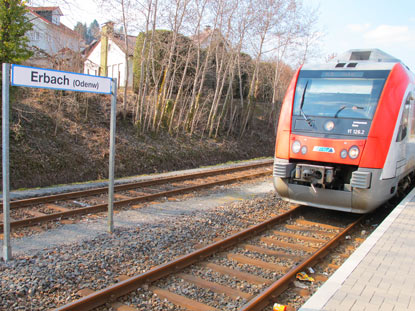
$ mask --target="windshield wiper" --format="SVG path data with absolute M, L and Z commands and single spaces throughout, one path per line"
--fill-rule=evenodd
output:
M 308 86 L 309 80 L 307 80 L 303 91 L 301 100 L 299 109 L 301 114 L 306 121 L 308 125 L 312 128 L 313 128 L 312 122 L 311 121 L 304 112 L 302 108 L 304 104 L 305 94 Z
M 355 105 L 351 107 L 349 106 L 344 105 L 340 107 L 337 111 L 334 116 L 334 118 L 337 118 L 339 113 L 345 109 L 348 108 L 349 110 L 349 108 L 354 110 L 361 109 L 363 110 L 365 108 L 360 106 L 355 106 Z

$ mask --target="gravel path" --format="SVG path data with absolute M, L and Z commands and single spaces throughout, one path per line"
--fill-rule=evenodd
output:
M 66 192 L 79 191 L 93 188 L 104 187 L 108 187 L 108 181 L 90 181 L 92 182 L 78 183 L 40 188 L 29 189 L 10 192 L 10 199 L 22 199 L 49 195 Z M 239 161 L 236 163 L 227 163 L 218 165 L 185 170 L 175 171 L 164 173 L 160 173 L 127 177 L 118 179 L 115 180 L 115 185 L 151 180 L 155 178 L 162 178 L 194 173 L 203 172 L 216 169 L 236 167 L 250 164 L 261 163 L 271 159 L 272 158 L 262 158 L 257 160 Z M 2 194 L 0 191 L 0 198 L 2 198 Z
M 116 277 L 122 274 L 131 276 L 148 270 L 152 267 L 194 250 L 197 245 L 210 243 L 214 238 L 226 236 L 231 232 L 238 231 L 268 218 L 286 206 L 273 193 L 271 180 L 268 178 L 254 184 L 245 183 L 234 188 L 224 187 L 210 195 L 174 202 L 170 201 L 137 209 L 117 213 L 115 219 L 116 228 L 113 235 L 106 233 L 106 219 L 89 220 L 82 223 L 68 225 L 26 238 L 12 240 L 13 252 L 16 259 L 8 263 L 0 262 L 1 291 L 0 296 L 0 310 L 47 310 L 78 298 L 77 291 L 83 288 L 100 289 L 116 282 Z M 173 310 L 173 306 L 144 290 L 138 290 L 133 304 L 140 310 Z

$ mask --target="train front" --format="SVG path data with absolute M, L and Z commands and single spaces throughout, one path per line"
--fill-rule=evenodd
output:
M 274 169 L 274 186 L 281 197 L 288 201 L 322 208 L 339 210 L 357 213 L 366 213 L 374 209 L 396 194 L 398 178 L 395 165 L 392 174 L 385 168 L 403 97 L 407 87 L 405 68 L 399 63 L 393 61 L 379 62 L 349 60 L 344 62 L 320 65 L 304 65 L 296 74 L 292 80 L 283 103 L 278 127 Z

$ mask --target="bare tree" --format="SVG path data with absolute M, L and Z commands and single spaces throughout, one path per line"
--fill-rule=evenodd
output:
M 178 40 L 179 32 L 182 26 L 183 20 L 187 12 L 188 5 L 191 0 L 171 0 L 174 8 L 174 13 L 170 17 L 171 21 L 171 25 L 172 37 L 169 43 L 170 44 L 168 56 L 167 65 L 165 70 L 165 74 L 164 81 L 161 92 L 161 113 L 158 124 L 157 129 L 158 131 L 161 125 L 166 110 L 166 106 L 168 102 L 166 97 L 169 88 L 172 88 L 174 81 L 174 71 L 172 71 L 173 61 L 174 56 L 176 52 L 180 47 L 177 46 Z
M 128 31 L 129 33 L 130 28 L 136 28 L 132 26 L 136 23 L 137 19 L 135 13 L 137 9 L 133 6 L 137 3 L 132 0 L 95 0 L 97 4 L 101 9 L 101 12 L 109 13 L 109 17 L 117 24 L 121 25 L 122 30 L 123 34 L 121 38 L 123 41 L 124 45 L 123 49 L 125 54 L 124 81 L 124 85 L 123 100 L 122 109 L 123 117 L 126 118 L 127 110 L 127 90 L 129 86 L 130 82 L 129 78 L 130 72 L 129 65 L 130 67 L 130 49 L 132 48 L 130 45 Z
M 129 50 L 128 29 L 128 24 L 126 16 L 128 15 L 128 11 L 130 6 L 130 1 L 126 0 L 120 0 L 122 16 L 122 22 L 124 33 L 125 55 L 125 69 L 124 86 L 123 107 L 123 115 L 124 119 L 126 118 L 127 110 L 127 89 L 129 85 Z
M 137 93 L 134 108 L 134 122 L 139 128 L 141 132 L 152 131 L 156 133 L 165 128 L 172 134 L 184 131 L 191 135 L 197 132 L 213 137 L 217 137 L 224 133 L 241 136 L 247 133 L 259 114 L 270 123 L 274 124 L 291 69 L 286 64 L 288 58 L 293 63 L 303 63 L 314 51 L 318 32 L 313 28 L 317 17 L 314 11 L 304 7 L 301 0 L 135 0 L 108 0 L 107 2 L 118 8 L 119 20 L 123 25 L 124 37 L 131 28 L 140 29 L 135 52 L 135 73 L 134 89 Z
M 139 10 L 144 18 L 145 20 L 145 28 L 143 42 L 141 50 L 135 50 L 134 58 L 138 57 L 137 53 L 140 53 L 140 74 L 137 88 L 138 90 L 138 94 L 136 102 L 135 113 L 133 122 L 142 130 L 143 117 L 145 101 L 146 96 L 147 92 L 148 82 L 148 65 L 145 58 L 145 52 L 147 47 L 149 27 L 150 23 L 153 0 L 148 0 L 147 4 L 143 4 L 139 6 Z
M 268 0 L 259 2 L 256 6 L 255 13 L 255 23 L 253 28 L 252 26 L 253 47 L 255 51 L 255 62 L 248 95 L 248 104 L 245 115 L 242 121 L 240 136 L 244 135 L 246 128 L 252 117 L 253 111 L 255 108 L 258 83 L 258 74 L 259 66 L 264 50 L 265 41 L 271 30 L 278 21 L 278 17 L 281 17 L 281 12 L 285 9 L 283 6 L 283 1 L 279 0 Z

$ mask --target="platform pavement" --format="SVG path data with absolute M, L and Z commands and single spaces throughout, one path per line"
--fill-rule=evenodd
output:
M 298 311 L 332 310 L 341 311 L 352 310 L 356 311 L 389 310 L 415 310 L 415 188 L 407 196 L 360 246 L 324 284 Z

